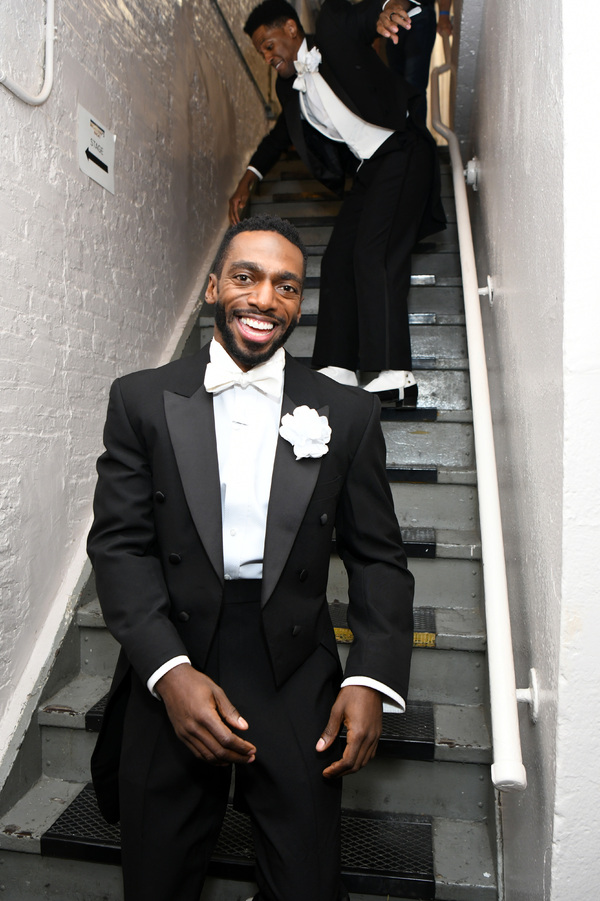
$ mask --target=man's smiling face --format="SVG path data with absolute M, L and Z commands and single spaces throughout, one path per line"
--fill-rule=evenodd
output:
M 300 316 L 304 263 L 301 250 L 277 232 L 265 231 L 245 231 L 235 236 L 229 245 L 220 276 L 211 273 L 206 294 L 206 302 L 215 304 L 215 338 L 244 371 L 270 358 L 285 342 L 297 324 Z
M 290 78 L 296 75 L 294 63 L 303 40 L 304 36 L 293 19 L 289 19 L 282 25 L 261 25 L 252 35 L 252 41 L 257 51 L 277 72 L 281 78 Z

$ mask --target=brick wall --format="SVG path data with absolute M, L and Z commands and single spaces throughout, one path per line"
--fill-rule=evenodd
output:
M 209 264 L 208 255 L 225 223 L 227 198 L 266 125 L 261 105 L 210 0 L 61 0 L 57 5 L 56 71 L 54 89 L 44 106 L 31 108 L 0 87 L 0 471 L 0 718 L 28 686 L 22 677 L 33 654 L 42 666 L 49 646 L 38 640 L 45 622 L 67 604 L 65 578 L 87 530 L 109 382 L 118 374 L 159 362 Z M 44 0 L 3 0 L 0 10 L 0 69 L 35 94 L 42 84 Z M 77 108 L 78 102 L 117 135 L 114 196 L 79 171 L 77 159 Z M 245 19 L 244 0 L 227 0 L 226 13 L 231 22 Z M 267 79 L 252 61 L 259 78 Z

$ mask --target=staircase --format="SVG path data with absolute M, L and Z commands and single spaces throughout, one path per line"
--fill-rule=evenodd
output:
M 383 897 L 459 901 L 498 901 L 496 873 L 495 801 L 489 773 L 491 754 L 487 717 L 487 676 L 476 480 L 468 370 L 456 229 L 448 167 L 443 163 L 444 202 L 450 228 L 421 245 L 413 257 L 413 282 L 409 302 L 414 365 L 419 385 L 419 408 L 412 410 L 382 409 L 390 484 L 416 584 L 414 653 L 410 696 L 406 716 L 387 711 L 377 757 L 363 772 L 344 780 L 343 877 L 353 901 L 377 901 Z M 121 900 L 118 828 L 107 826 L 100 818 L 89 782 L 89 761 L 117 653 L 116 645 L 104 626 L 91 576 L 14 770 L 0 797 L 0 897 L 12 901 L 114 901 Z M 309 362 L 312 350 L 318 303 L 319 264 L 340 203 L 307 175 L 300 162 L 292 158 L 280 162 L 252 200 L 252 212 L 283 215 L 297 225 L 310 253 L 301 324 L 287 344 L 292 354 Z M 246 817 L 230 810 L 201 901 L 239 901 L 252 895 L 252 846 Z M 347 593 L 343 568 L 332 547 L 329 593 L 330 608 L 342 660 L 351 639 L 346 620 Z M 202 311 L 184 352 L 191 353 L 208 340 L 213 329 L 209 311 Z

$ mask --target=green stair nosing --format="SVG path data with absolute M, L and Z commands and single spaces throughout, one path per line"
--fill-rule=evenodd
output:
M 435 887 L 433 864 L 433 824 L 431 818 L 355 811 L 342 811 L 342 878 L 349 890 L 425 899 L 434 899 Z M 92 785 L 88 784 L 51 827 L 41 837 L 41 852 L 43 856 L 92 861 L 110 864 L 120 864 L 120 831 L 118 825 L 110 826 L 104 822 L 98 810 Z M 253 855 L 250 823 L 245 815 L 228 807 L 220 837 L 209 867 L 209 875 L 238 880 L 252 879 Z

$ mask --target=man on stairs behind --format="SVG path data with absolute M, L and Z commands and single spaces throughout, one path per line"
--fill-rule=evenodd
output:
M 385 400 L 397 400 L 414 407 L 418 390 L 413 376 L 407 305 L 411 272 L 411 254 L 416 241 L 446 226 L 439 194 L 439 167 L 435 143 L 425 126 L 413 120 L 410 109 L 420 100 L 419 92 L 385 66 L 372 46 L 378 30 L 383 34 L 390 17 L 380 18 L 383 0 L 363 0 L 354 6 L 345 0 L 325 0 L 317 21 L 315 37 L 305 35 L 294 8 L 284 0 L 265 0 L 251 12 L 244 28 L 259 53 L 277 72 L 277 93 L 283 110 L 271 132 L 260 143 L 230 201 L 230 220 L 237 223 L 254 184 L 268 172 L 284 150 L 292 144 L 315 178 L 341 195 L 348 170 L 355 169 L 352 186 L 346 195 L 322 261 L 318 321 L 312 365 L 343 384 L 358 385 L 357 371 L 379 374 L 364 386 Z M 394 22 L 409 29 L 411 20 L 405 10 L 394 14 Z M 419 5 L 408 0 L 396 0 L 407 9 Z

